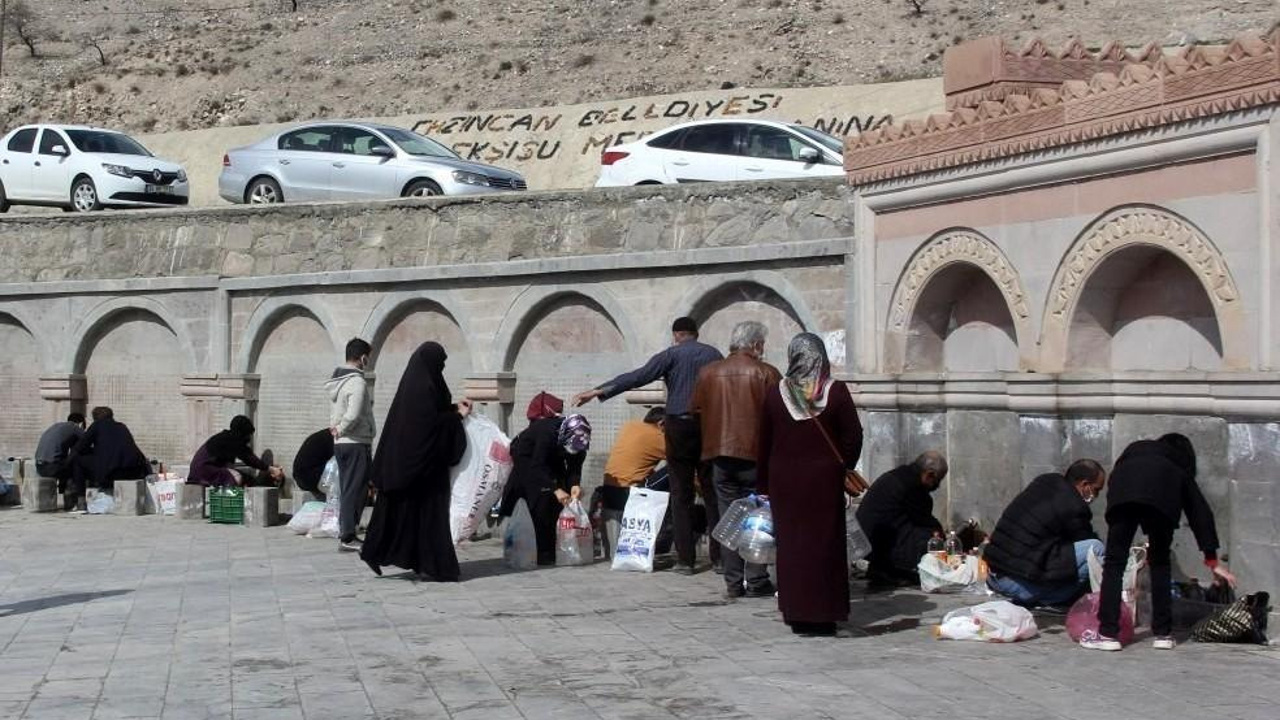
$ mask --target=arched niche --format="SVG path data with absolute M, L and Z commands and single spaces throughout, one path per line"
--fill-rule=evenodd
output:
M 966 372 L 1015 371 L 1026 366 L 1024 344 L 1030 332 L 1026 293 L 1017 270 L 994 241 L 967 227 L 942 231 L 924 242 L 905 265 L 891 296 L 885 339 L 885 367 L 887 371 Z
M 115 418 L 129 427 L 140 449 L 148 456 L 169 464 L 186 463 L 187 407 L 181 394 L 185 349 L 171 325 L 150 310 L 139 308 L 116 309 L 94 324 L 86 333 L 76 354 L 76 370 L 86 376 L 86 407 L 108 406 L 113 409 Z
M 1084 286 L 1074 311 L 1067 342 L 1067 370 L 1158 371 L 1197 370 L 1220 370 L 1223 362 L 1222 338 L 1212 302 L 1193 271 L 1172 253 L 1154 246 L 1139 245 L 1127 247 L 1107 257 L 1092 274 Z
M 1240 293 L 1225 258 L 1207 236 L 1187 219 L 1159 207 L 1127 206 L 1108 211 L 1084 229 L 1064 255 L 1051 283 L 1042 328 L 1040 365 L 1047 371 L 1082 369 L 1201 370 L 1246 368 L 1249 363 L 1247 324 Z
M 341 349 L 334 347 L 328 331 L 318 318 L 307 309 L 294 305 L 280 309 L 262 329 L 255 355 L 250 358 L 248 371 L 260 377 L 256 424 L 255 449 L 260 452 L 268 447 L 274 451 L 276 461 L 289 471 L 294 455 L 306 436 L 329 425 L 330 400 L 324 384 L 341 360 Z
M 733 328 L 740 322 L 750 320 L 762 322 L 768 330 L 765 359 L 783 371 L 787 364 L 787 348 L 790 341 L 796 334 L 808 330 L 797 309 L 774 289 L 754 281 L 745 280 L 725 283 L 709 291 L 695 303 L 689 313 L 700 325 L 700 340 L 715 347 L 727 355 Z
M 526 427 L 525 412 L 529 401 L 540 391 L 550 392 L 568 402 L 576 392 L 592 387 L 632 368 L 627 341 L 614 317 L 597 301 L 581 293 L 563 292 L 546 298 L 526 315 L 514 336 L 506 369 L 516 373 L 515 401 L 512 428 L 513 434 Z M 593 402 L 579 410 L 593 425 L 592 449 L 583 472 L 586 477 L 599 477 L 603 471 L 603 465 L 620 425 L 633 415 L 633 411 L 621 396 L 604 403 Z
M 0 436 L 0 456 L 33 456 L 37 442 L 45 424 L 39 391 L 40 383 L 41 362 L 38 344 L 27 326 L 12 315 L 0 312 L 0 374 L 0 407 L 4 408 L 4 431 Z
M 454 316 L 438 303 L 427 299 L 403 302 L 369 338 L 374 350 L 372 361 L 377 380 L 375 387 L 375 414 L 380 428 L 393 398 L 410 356 L 423 342 L 432 341 L 440 343 L 448 354 L 444 374 L 447 384 L 455 398 L 462 398 L 465 378 L 473 371 L 472 355 L 466 337 Z
M 980 268 L 968 263 L 952 263 L 933 276 L 918 298 L 907 332 L 904 371 L 961 372 L 1016 371 L 1019 367 L 1018 341 L 1014 322 L 1004 297 L 989 276 Z

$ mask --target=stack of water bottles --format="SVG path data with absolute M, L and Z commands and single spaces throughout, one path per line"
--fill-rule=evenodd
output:
M 776 546 L 771 509 L 768 501 L 753 494 L 747 497 L 734 501 L 723 515 L 712 532 L 712 537 L 723 546 L 737 552 L 746 562 L 758 564 L 770 564 L 776 561 Z

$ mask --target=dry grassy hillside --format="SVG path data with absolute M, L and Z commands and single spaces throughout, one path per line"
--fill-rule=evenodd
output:
M 338 116 L 388 116 L 458 108 L 536 106 L 728 86 L 799 86 L 849 84 L 938 74 L 942 50 L 955 42 L 992 33 L 1021 41 L 1038 34 L 1058 44 L 1074 34 L 1093 47 L 1115 38 L 1138 45 L 1153 39 L 1169 44 L 1218 41 L 1242 30 L 1270 28 L 1280 14 L 1276 0 L 562 0 L 523 2 L 503 0 L 297 0 L 294 12 L 290 0 L 7 0 L 25 4 L 31 13 L 23 29 L 37 49 L 34 58 L 10 25 L 0 81 L 0 109 L 5 127 L 31 120 L 90 122 L 142 132 Z

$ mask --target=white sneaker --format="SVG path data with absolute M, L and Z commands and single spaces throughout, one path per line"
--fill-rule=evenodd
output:
M 1116 639 L 1104 636 L 1093 630 L 1086 630 L 1082 636 L 1079 643 L 1082 648 L 1088 649 L 1115 652 L 1122 649 L 1121 643 Z
M 1153 649 L 1162 650 L 1173 650 L 1176 646 L 1176 642 L 1174 638 L 1170 636 L 1161 636 L 1154 639 L 1152 645 Z

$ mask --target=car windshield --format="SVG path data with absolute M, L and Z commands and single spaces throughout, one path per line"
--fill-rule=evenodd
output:
M 396 128 L 380 127 L 376 128 L 389 139 L 398 145 L 402 150 L 411 155 L 418 156 L 457 158 L 457 154 L 442 144 L 434 140 L 416 133 Z
M 821 131 L 803 126 L 799 125 L 791 125 L 790 128 L 810 139 L 819 143 L 838 155 L 842 154 L 843 148 L 843 140 Z
M 108 153 L 151 157 L 152 155 L 148 150 L 136 141 L 129 137 L 120 133 L 89 130 L 80 130 L 72 129 L 65 131 L 70 140 L 80 151 L 88 153 Z

